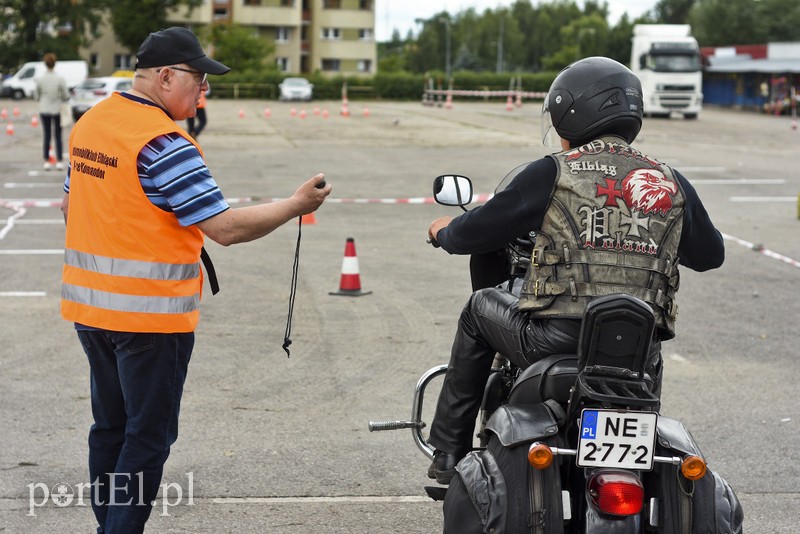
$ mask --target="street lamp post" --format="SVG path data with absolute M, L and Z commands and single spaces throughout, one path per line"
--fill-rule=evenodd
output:
M 440 17 L 437 21 L 442 22 L 446 25 L 446 67 L 446 79 L 450 81 L 451 75 L 451 24 L 449 18 L 445 17 Z

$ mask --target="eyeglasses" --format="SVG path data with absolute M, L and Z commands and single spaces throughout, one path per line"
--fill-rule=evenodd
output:
M 193 77 L 196 83 L 200 86 L 207 82 L 207 74 L 200 71 L 183 68 L 175 66 L 170 66 L 166 68 L 168 68 L 193 74 Z

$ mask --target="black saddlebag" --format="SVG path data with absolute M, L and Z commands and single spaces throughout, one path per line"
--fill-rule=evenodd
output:
M 743 512 L 739 501 L 731 487 L 720 475 L 709 469 L 703 478 L 693 482 L 684 478 L 679 472 L 679 466 L 667 464 L 657 464 L 649 480 L 652 489 L 660 496 L 657 515 L 659 528 L 655 531 L 667 534 L 743 534 Z M 688 430 L 678 421 L 661 416 L 658 422 L 658 441 L 656 454 L 670 456 L 702 455 Z
M 560 457 L 556 457 L 552 465 L 544 470 L 533 469 L 527 459 L 528 447 L 533 441 L 543 442 L 553 446 L 564 446 L 558 443 L 558 422 L 560 414 L 545 403 L 533 405 L 504 405 L 495 412 L 486 425 L 489 437 L 487 449 L 471 452 L 459 463 L 444 500 L 444 534 L 515 534 L 520 533 L 563 534 L 563 518 L 561 484 L 559 473 Z

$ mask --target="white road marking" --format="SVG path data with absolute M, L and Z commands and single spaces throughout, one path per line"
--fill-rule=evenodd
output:
M 9 291 L 5 292 L 0 292 L 0 298 L 3 297 L 43 297 L 47 295 L 47 293 L 43 291 Z
M 4 250 L 0 249 L 0 255 L 64 255 L 64 249 L 8 249 Z
M 786 183 L 786 179 L 755 179 L 743 178 L 741 179 L 708 179 L 690 180 L 690 184 L 713 185 L 782 185 Z
M 722 173 L 727 171 L 727 167 L 708 167 L 698 166 L 696 167 L 681 167 L 677 169 L 682 173 L 702 173 L 706 172 L 711 173 Z
M 787 197 L 767 196 L 757 197 L 753 196 L 747 197 L 743 197 L 736 196 L 728 198 L 732 202 L 738 202 L 742 203 L 749 202 L 798 202 L 798 197 Z
M 2 186 L 5 188 L 12 189 L 22 189 L 45 188 L 54 188 L 58 189 L 64 186 L 62 185 L 64 184 L 55 182 L 51 183 L 43 183 L 39 182 L 35 183 L 16 183 L 12 182 L 10 183 L 6 183 Z
M 52 225 L 54 224 L 63 225 L 65 224 L 63 219 L 57 219 L 24 219 L 16 220 L 15 223 L 17 225 Z M 8 219 L 0 219 L 0 225 L 8 223 Z

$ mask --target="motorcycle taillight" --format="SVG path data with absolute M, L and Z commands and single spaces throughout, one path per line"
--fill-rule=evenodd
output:
M 638 514 L 642 509 L 644 498 L 644 488 L 638 477 L 632 473 L 621 471 L 599 471 L 590 477 L 587 488 L 589 497 L 596 508 L 602 513 L 617 516 L 626 516 Z

